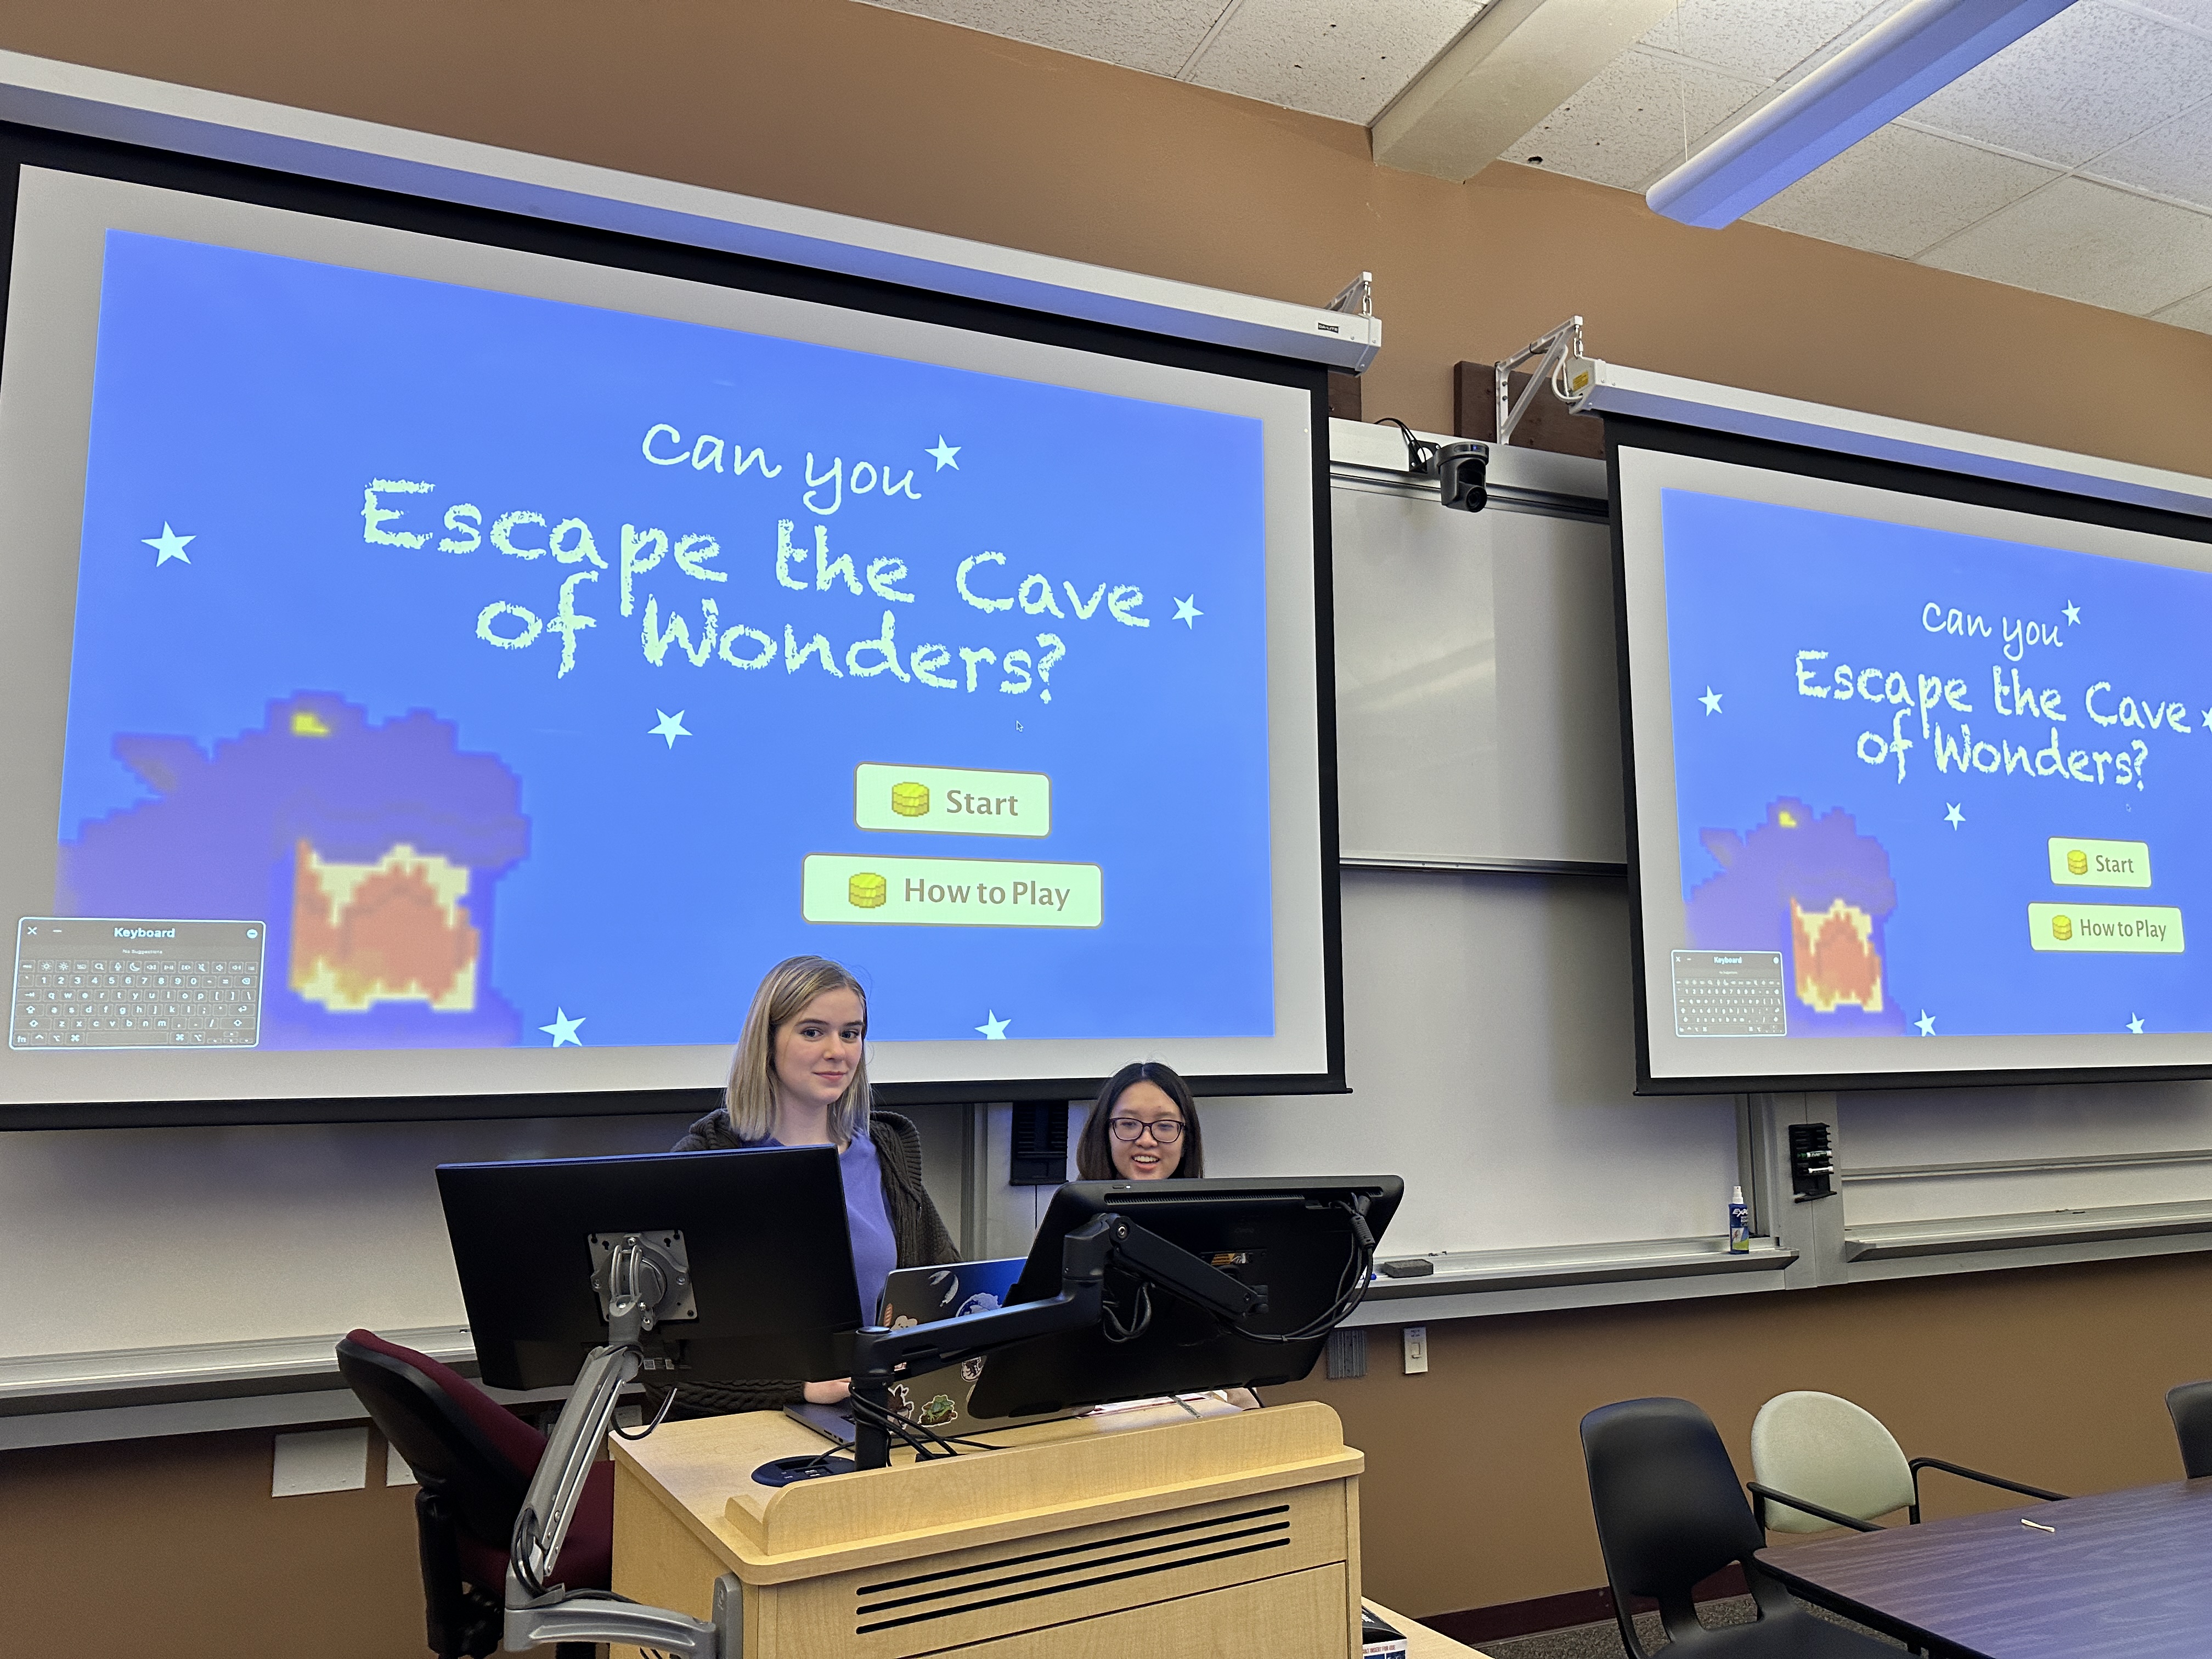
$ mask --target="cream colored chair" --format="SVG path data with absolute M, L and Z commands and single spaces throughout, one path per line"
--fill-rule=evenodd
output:
M 1905 1509 L 1911 1523 L 1920 1521 L 1919 1473 L 1929 1468 L 2035 1498 L 2057 1502 L 2064 1495 L 2002 1479 L 1933 1457 L 1908 1458 L 1881 1420 L 1852 1402 L 1823 1392 L 1794 1391 L 1777 1395 L 1759 1409 L 1750 1439 L 1755 1479 L 1747 1484 L 1760 1523 L 1770 1531 L 1810 1533 L 1840 1526 L 1861 1531 L 1881 1530 L 1874 1518 Z

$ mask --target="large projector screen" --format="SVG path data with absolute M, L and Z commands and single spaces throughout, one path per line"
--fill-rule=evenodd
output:
M 2175 515 L 1677 429 L 1610 422 L 1626 670 L 1644 1089 L 1656 1092 L 2212 1074 L 2212 525 Z
M 767 291 L 734 261 L 704 282 L 514 234 L 482 238 L 54 167 L 21 167 L 0 400 L 0 495 L 11 508 L 0 628 L 0 860 L 15 988 L 0 1106 L 80 1107 L 36 1121 L 102 1121 L 101 1103 L 225 1103 L 429 1110 L 609 1109 L 720 1084 L 753 985 L 775 960 L 813 952 L 846 961 L 871 988 L 871 1072 L 894 1098 L 1068 1096 L 1139 1055 L 1163 1057 L 1215 1091 L 1337 1087 L 1333 792 L 1325 669 L 1326 520 L 1316 514 L 1319 369 L 1042 319 Z

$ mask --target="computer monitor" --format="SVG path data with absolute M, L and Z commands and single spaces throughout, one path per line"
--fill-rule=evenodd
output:
M 1097 1216 L 1115 1212 L 1265 1295 L 1265 1307 L 1228 1329 L 1220 1318 L 1156 1287 L 1149 1292 L 1150 1319 L 1138 1334 L 1118 1342 L 1101 1326 L 1039 1336 L 988 1354 L 969 1404 L 977 1419 L 1039 1414 L 1113 1401 L 1231 1387 L 1261 1387 L 1297 1380 L 1309 1373 L 1325 1346 L 1331 1311 L 1350 1301 L 1370 1270 L 1374 1249 L 1403 1195 L 1398 1176 L 1070 1182 L 1054 1194 L 1007 1305 L 1048 1299 L 1060 1292 L 1063 1240 Z M 1108 1267 L 1106 1303 L 1124 1330 L 1136 1318 L 1138 1280 L 1119 1268 Z M 1362 1241 L 1354 1218 L 1364 1220 L 1369 1239 Z
M 526 1390 L 572 1384 L 589 1352 L 608 1340 L 607 1310 L 599 1285 L 613 1246 L 634 1233 L 674 1266 L 679 1279 L 644 1344 L 650 1381 L 723 1380 L 836 1377 L 847 1375 L 860 1311 L 837 1152 L 827 1146 L 440 1165 L 435 1172 L 483 1379 L 494 1386 Z

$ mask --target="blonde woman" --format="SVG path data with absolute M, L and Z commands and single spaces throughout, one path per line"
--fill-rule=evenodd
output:
M 672 1150 L 682 1152 L 764 1146 L 836 1146 L 863 1318 L 873 1322 L 887 1276 L 893 1268 L 957 1261 L 957 1249 L 922 1182 L 920 1135 L 908 1119 L 871 1108 L 866 1066 L 866 1000 L 863 988 L 848 969 L 820 957 L 796 957 L 770 969 L 755 994 L 739 1038 L 723 1106 L 696 1122 Z M 690 1414 L 771 1409 L 798 1402 L 835 1403 L 847 1397 L 848 1382 L 694 1383 L 680 1389 L 678 1405 Z

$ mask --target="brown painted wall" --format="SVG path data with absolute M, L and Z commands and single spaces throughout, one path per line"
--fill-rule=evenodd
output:
M 1452 362 L 1496 357 L 1579 310 L 1594 352 L 1624 363 L 2185 470 L 2212 466 L 2212 338 L 1751 226 L 1707 234 L 1656 219 L 1634 196 L 1499 164 L 1462 186 L 1373 167 L 1362 130 L 840 0 L 15 0 L 0 12 L 0 46 L 1286 299 L 1319 304 L 1362 268 L 1376 271 L 1387 345 L 1367 387 L 1366 413 L 1446 428 Z
M 2212 1374 L 2212 1260 L 2185 1255 L 2133 1262 L 1970 1274 L 1832 1290 L 1455 1322 L 1431 1328 L 1431 1372 L 1415 1378 L 1399 1374 L 1394 1328 L 1371 1331 L 1368 1376 L 1271 1393 L 1327 1401 L 1369 1458 L 1361 1526 L 1368 1592 L 1406 1612 L 1434 1613 L 1589 1588 L 1602 1582 L 1575 1432 L 1583 1413 L 1613 1400 L 1667 1393 L 1695 1400 L 1712 1414 L 1747 1476 L 1748 1425 L 1759 1403 L 1784 1389 L 1819 1388 L 1856 1400 L 1885 1420 L 1910 1453 L 1934 1455 L 2076 1494 L 2180 1476 L 2161 1395 L 2172 1383 Z M 0 1454 L 0 1559 L 13 1585 L 34 1590 L 10 1614 L 22 1651 L 75 1650 L 88 1609 L 106 1627 L 161 1631 L 164 1659 L 386 1659 L 419 1650 L 420 1604 L 412 1552 L 411 1487 L 271 1499 L 269 1431 Z M 1928 1486 L 1931 1516 L 1996 1505 L 1997 1498 L 1936 1474 Z
M 1291 1393 L 1328 1401 L 1370 1462 L 1362 1504 L 1364 1565 L 1369 1593 L 1403 1610 L 1425 1614 L 1557 1594 L 1603 1583 L 1576 1428 L 1583 1413 L 1614 1400 L 1670 1394 L 1695 1401 L 1715 1419 L 1743 1476 L 1750 1477 L 1749 1426 L 1760 1403 L 1785 1389 L 1812 1389 L 1845 1395 L 1883 1419 L 1910 1455 L 1932 1455 L 2072 1495 L 2182 1477 L 2162 1394 L 2172 1383 L 2212 1375 L 2212 1261 L 2192 1254 L 2130 1262 L 1965 1274 L 1842 1288 L 1450 1322 L 1431 1329 L 1431 1372 L 1410 1378 L 1401 1374 L 1395 1328 L 1370 1332 L 1369 1376 L 1353 1383 L 1312 1380 Z M 1925 1485 L 1931 1517 L 2017 1502 L 1936 1474 Z
M 1361 268 L 1376 271 L 1388 343 L 1365 387 L 1366 412 L 1446 428 L 1453 362 L 1494 357 L 1579 310 L 1595 353 L 1626 363 L 2184 470 L 2212 467 L 2212 338 L 1750 227 L 1701 234 L 1654 219 L 1634 197 L 1503 165 L 1461 186 L 1374 168 L 1361 131 L 836 0 L 404 0 L 302 6 L 291 0 L 16 0 L 0 12 L 0 46 L 655 174 L 1285 299 L 1319 303 Z M 2177 1470 L 2158 1395 L 2170 1382 L 2211 1372 L 2212 1262 L 2185 1258 L 1468 1322 L 1434 1328 L 1432 1373 L 1405 1379 L 1381 1340 L 1366 1380 L 1301 1389 L 1337 1405 L 1371 1460 L 1364 1520 L 1370 1587 L 1411 1612 L 1438 1612 L 1583 1588 L 1599 1582 L 1573 1426 L 1589 1407 L 1636 1394 L 1681 1393 L 1711 1409 L 1740 1457 L 1755 1405 L 1784 1387 L 1831 1388 L 1882 1414 L 1907 1445 L 2079 1492 L 2170 1477 Z M 366 1659 L 412 1651 L 419 1632 L 404 1491 L 270 1500 L 267 1433 L 0 1455 L 0 1559 L 30 1599 L 24 1648 L 76 1646 L 81 1611 L 164 1632 L 174 1659 L 259 1653 Z
M 391 1659 L 425 1652 L 410 1487 L 384 1486 L 385 1449 L 373 1434 L 367 1490 L 271 1499 L 272 1430 L 0 1453 L 0 1571 L 9 1589 L 7 1629 L 0 1650 L 15 1655 L 146 1653 L 184 1659 Z

